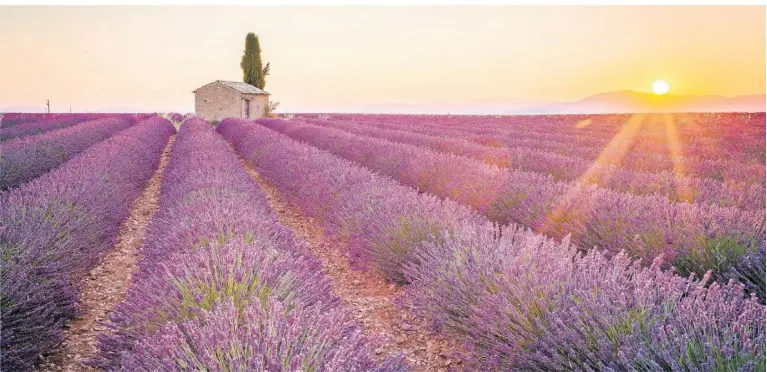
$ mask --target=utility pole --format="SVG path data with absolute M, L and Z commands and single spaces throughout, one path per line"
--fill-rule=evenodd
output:
M 46 100 L 47 109 L 47 113 L 50 113 L 50 101 L 48 100 Z

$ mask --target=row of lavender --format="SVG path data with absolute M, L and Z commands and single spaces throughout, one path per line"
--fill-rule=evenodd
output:
M 668 154 L 672 149 L 670 145 L 681 145 L 682 155 L 689 157 L 716 158 L 733 158 L 742 161 L 757 161 L 763 164 L 765 137 L 765 119 L 764 112 L 743 117 L 738 114 L 724 114 L 714 115 L 704 114 L 596 115 L 592 116 L 580 115 L 474 117 L 456 116 L 429 117 L 404 115 L 333 115 L 334 119 L 342 118 L 360 122 L 376 122 L 380 121 L 474 134 L 478 136 L 501 135 L 508 137 L 522 136 L 538 140 L 559 140 L 580 146 L 603 147 L 623 131 L 627 124 L 641 119 L 637 129 L 628 140 L 632 140 L 632 149 L 638 152 L 650 152 L 659 155 Z
M 584 255 L 566 241 L 558 242 L 511 225 L 502 231 L 463 205 L 420 193 L 365 168 L 246 121 L 227 118 L 217 129 L 280 192 L 321 224 L 327 233 L 348 241 L 349 254 L 356 264 L 381 270 L 391 280 L 406 284 L 406 302 L 441 328 L 464 335 L 470 350 L 469 367 L 476 370 L 749 370 L 764 367 L 765 328 L 764 309 L 754 296 L 744 296 L 742 284 L 709 284 L 708 274 L 702 280 L 686 279 L 661 269 L 659 260 L 647 269 L 620 253 L 610 259 L 596 249 Z
M 56 123 L 54 122 L 65 121 L 74 119 L 93 120 L 109 116 L 120 116 L 136 118 L 138 122 L 158 114 L 154 113 L 0 113 L 0 129 L 4 130 L 23 124 L 29 124 L 41 122 Z
M 550 132 L 554 130 L 596 138 L 611 139 L 634 114 L 577 114 L 555 115 L 429 115 L 377 114 L 354 114 L 325 114 L 328 118 L 345 120 L 368 119 L 379 119 L 395 122 L 410 122 L 415 119 L 424 123 L 438 122 L 440 126 L 452 128 L 464 128 L 471 127 L 492 130 L 518 128 L 534 132 Z M 724 137 L 736 137 L 743 134 L 756 135 L 765 134 L 765 112 L 756 113 L 675 113 L 669 114 L 675 121 L 679 133 L 685 141 L 709 140 Z M 666 135 L 664 125 L 648 126 L 640 135 L 648 137 L 661 137 Z M 295 114 L 299 117 L 318 118 L 319 114 Z M 588 119 L 588 125 L 575 126 L 574 124 Z M 654 116 L 662 119 L 664 115 Z
M 95 146 L 58 168 L 20 187 L 0 194 L 0 256 L 2 260 L 0 299 L 0 369 L 10 371 L 30 370 L 39 355 L 48 351 L 60 342 L 63 322 L 76 314 L 77 281 L 98 263 L 105 252 L 114 245 L 120 223 L 127 217 L 131 203 L 139 196 L 158 164 L 161 152 L 174 129 L 170 123 L 159 118 L 152 118 L 144 121 Z
M 764 150 L 764 143 L 758 144 L 747 159 L 737 160 L 749 152 L 743 146 L 739 152 L 729 153 L 727 157 L 720 154 L 704 157 L 684 155 L 686 151 L 684 145 L 674 146 L 672 150 L 664 153 L 650 153 L 632 150 L 642 141 L 636 137 L 643 131 L 643 116 L 636 116 L 626 123 L 612 141 L 605 144 L 583 144 L 573 140 L 570 136 L 562 134 L 561 130 L 553 129 L 547 133 L 535 135 L 524 131 L 510 132 L 494 130 L 479 130 L 472 128 L 462 128 L 458 129 L 442 126 L 438 119 L 433 123 L 415 122 L 392 122 L 381 119 L 369 118 L 350 120 L 352 123 L 369 125 L 387 129 L 402 130 L 430 135 L 447 135 L 451 138 L 467 140 L 486 146 L 503 148 L 526 147 L 569 157 L 577 157 L 589 162 L 594 162 L 624 166 L 630 169 L 651 172 L 674 171 L 697 177 L 760 183 L 765 183 Z M 674 135 L 669 134 L 668 141 L 677 142 Z M 716 146 L 706 147 L 715 152 Z M 743 144 L 735 140 L 735 144 Z
M 81 123 L 94 120 L 106 118 L 125 118 L 135 123 L 149 117 L 151 115 L 144 114 L 140 115 L 126 114 L 114 115 L 116 114 L 62 114 L 47 116 L 39 120 L 16 125 L 9 128 L 4 128 L 0 129 L 0 140 L 6 140 L 39 134 L 54 130 L 69 127 Z
M 640 152 L 650 152 L 667 154 L 672 150 L 671 145 L 681 145 L 682 155 L 703 158 L 736 157 L 740 160 L 759 160 L 757 154 L 764 153 L 764 113 L 739 121 L 736 114 L 723 117 L 707 117 L 697 114 L 646 114 L 600 117 L 595 118 L 585 117 L 577 120 L 567 117 L 558 117 L 525 121 L 505 129 L 507 134 L 524 134 L 545 137 L 551 133 L 557 133 L 569 137 L 570 142 L 599 147 L 603 147 L 623 131 L 626 124 L 641 119 L 639 130 L 632 134 L 632 150 Z M 479 127 L 489 133 L 499 133 L 495 123 L 485 122 Z M 460 129 L 469 129 L 464 125 Z M 471 129 L 478 128 L 475 124 Z
M 69 160 L 89 147 L 106 139 L 142 120 L 147 119 L 152 115 L 116 115 L 88 121 L 66 128 L 50 131 L 39 135 L 13 139 L 3 143 L 0 155 L 0 190 L 16 187 L 27 181 L 31 180 Z
M 101 355 L 93 364 L 107 370 L 155 371 L 198 370 L 221 371 L 368 371 L 379 369 L 370 357 L 373 349 L 364 341 L 362 334 L 331 292 L 330 282 L 324 277 L 318 260 L 309 253 L 306 246 L 278 222 L 258 185 L 246 172 L 236 155 L 206 121 L 194 117 L 183 124 L 173 146 L 169 163 L 163 174 L 158 213 L 153 217 L 147 238 L 141 248 L 142 258 L 126 299 L 114 310 L 108 327 L 113 331 L 99 338 Z M 389 359 L 379 370 L 402 370 L 401 360 Z
M 594 163 L 578 157 L 571 157 L 527 147 L 500 148 L 484 146 L 470 141 L 455 139 L 445 135 L 439 136 L 428 135 L 400 130 L 390 130 L 357 123 L 341 121 L 311 120 L 308 123 L 329 127 L 364 136 L 379 138 L 391 141 L 425 147 L 438 151 L 471 157 L 500 167 L 546 174 L 550 174 L 555 181 L 564 180 L 591 183 L 617 191 L 641 195 L 661 195 L 673 200 L 711 204 L 726 207 L 731 206 L 749 210 L 763 210 L 765 206 L 765 198 L 764 185 L 733 181 L 723 182 L 707 178 L 688 177 L 671 171 L 656 173 L 636 171 L 610 164 Z
M 726 278 L 728 271 L 765 242 L 765 212 L 672 202 L 662 196 L 636 196 L 576 182 L 555 181 L 547 175 L 498 168 L 466 157 L 432 151 L 424 148 L 356 135 L 326 127 L 309 126 L 278 119 L 260 119 L 257 123 L 280 131 L 295 139 L 302 140 L 344 158 L 351 160 L 420 190 L 470 206 L 495 222 L 503 224 L 514 222 L 556 238 L 571 235 L 574 243 L 584 250 L 598 247 L 614 254 L 623 251 L 650 264 L 656 256 L 663 254 L 684 275 L 693 272 L 701 275 L 711 268 L 717 278 Z
M 88 120 L 92 120 L 96 118 L 77 115 L 71 115 L 73 116 L 61 117 L 49 117 L 31 122 L 21 124 L 8 128 L 0 128 L 0 141 L 30 135 L 39 134 L 50 130 L 61 129 Z
M 54 114 L 32 113 L 0 113 L 0 128 L 8 128 L 17 125 L 21 124 L 35 121 L 40 120 L 46 117 L 53 116 L 62 116 L 67 114 Z

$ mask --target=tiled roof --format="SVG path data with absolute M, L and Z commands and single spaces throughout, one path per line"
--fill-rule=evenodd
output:
M 242 93 L 255 94 L 269 94 L 269 93 L 254 86 L 244 82 L 218 80 L 217 80 L 216 79 L 215 83 L 219 83 L 225 86 L 233 89 L 238 91 Z

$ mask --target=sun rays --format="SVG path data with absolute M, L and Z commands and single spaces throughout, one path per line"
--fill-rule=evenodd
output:
M 671 167 L 670 172 L 673 178 L 676 200 L 681 201 L 692 202 L 695 192 L 687 181 L 687 171 L 683 151 L 683 143 L 675 115 L 666 113 L 658 114 L 648 114 L 639 113 L 630 115 L 626 122 L 606 145 L 590 166 L 577 180 L 566 194 L 557 202 L 557 206 L 546 216 L 539 226 L 545 229 L 557 229 L 565 220 L 573 217 L 567 215 L 577 214 L 581 216 L 589 213 L 594 207 L 584 193 L 584 186 L 590 184 L 607 185 L 616 172 L 616 167 L 621 167 L 625 159 L 631 155 L 632 148 L 643 143 L 642 141 L 652 141 L 652 136 L 644 135 L 643 130 L 653 130 L 649 127 L 655 123 L 659 123 L 662 127 L 659 132 L 663 139 Z M 593 119 L 588 118 L 577 121 L 573 127 L 581 129 L 593 124 Z

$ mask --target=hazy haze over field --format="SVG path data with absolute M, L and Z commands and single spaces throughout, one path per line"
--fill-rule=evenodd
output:
M 646 93 L 657 78 L 669 81 L 672 95 L 709 95 L 732 96 L 765 93 L 765 7 L 535 7 L 507 6 L 379 7 L 163 7 L 0 7 L 0 45 L 4 46 L 0 66 L 0 108 L 23 107 L 30 111 L 51 99 L 53 111 L 92 110 L 193 111 L 192 90 L 215 79 L 241 80 L 240 62 L 246 31 L 259 34 L 264 58 L 273 65 L 266 88 L 286 111 L 508 113 L 554 107 L 557 103 L 578 101 L 597 94 L 628 90 Z

